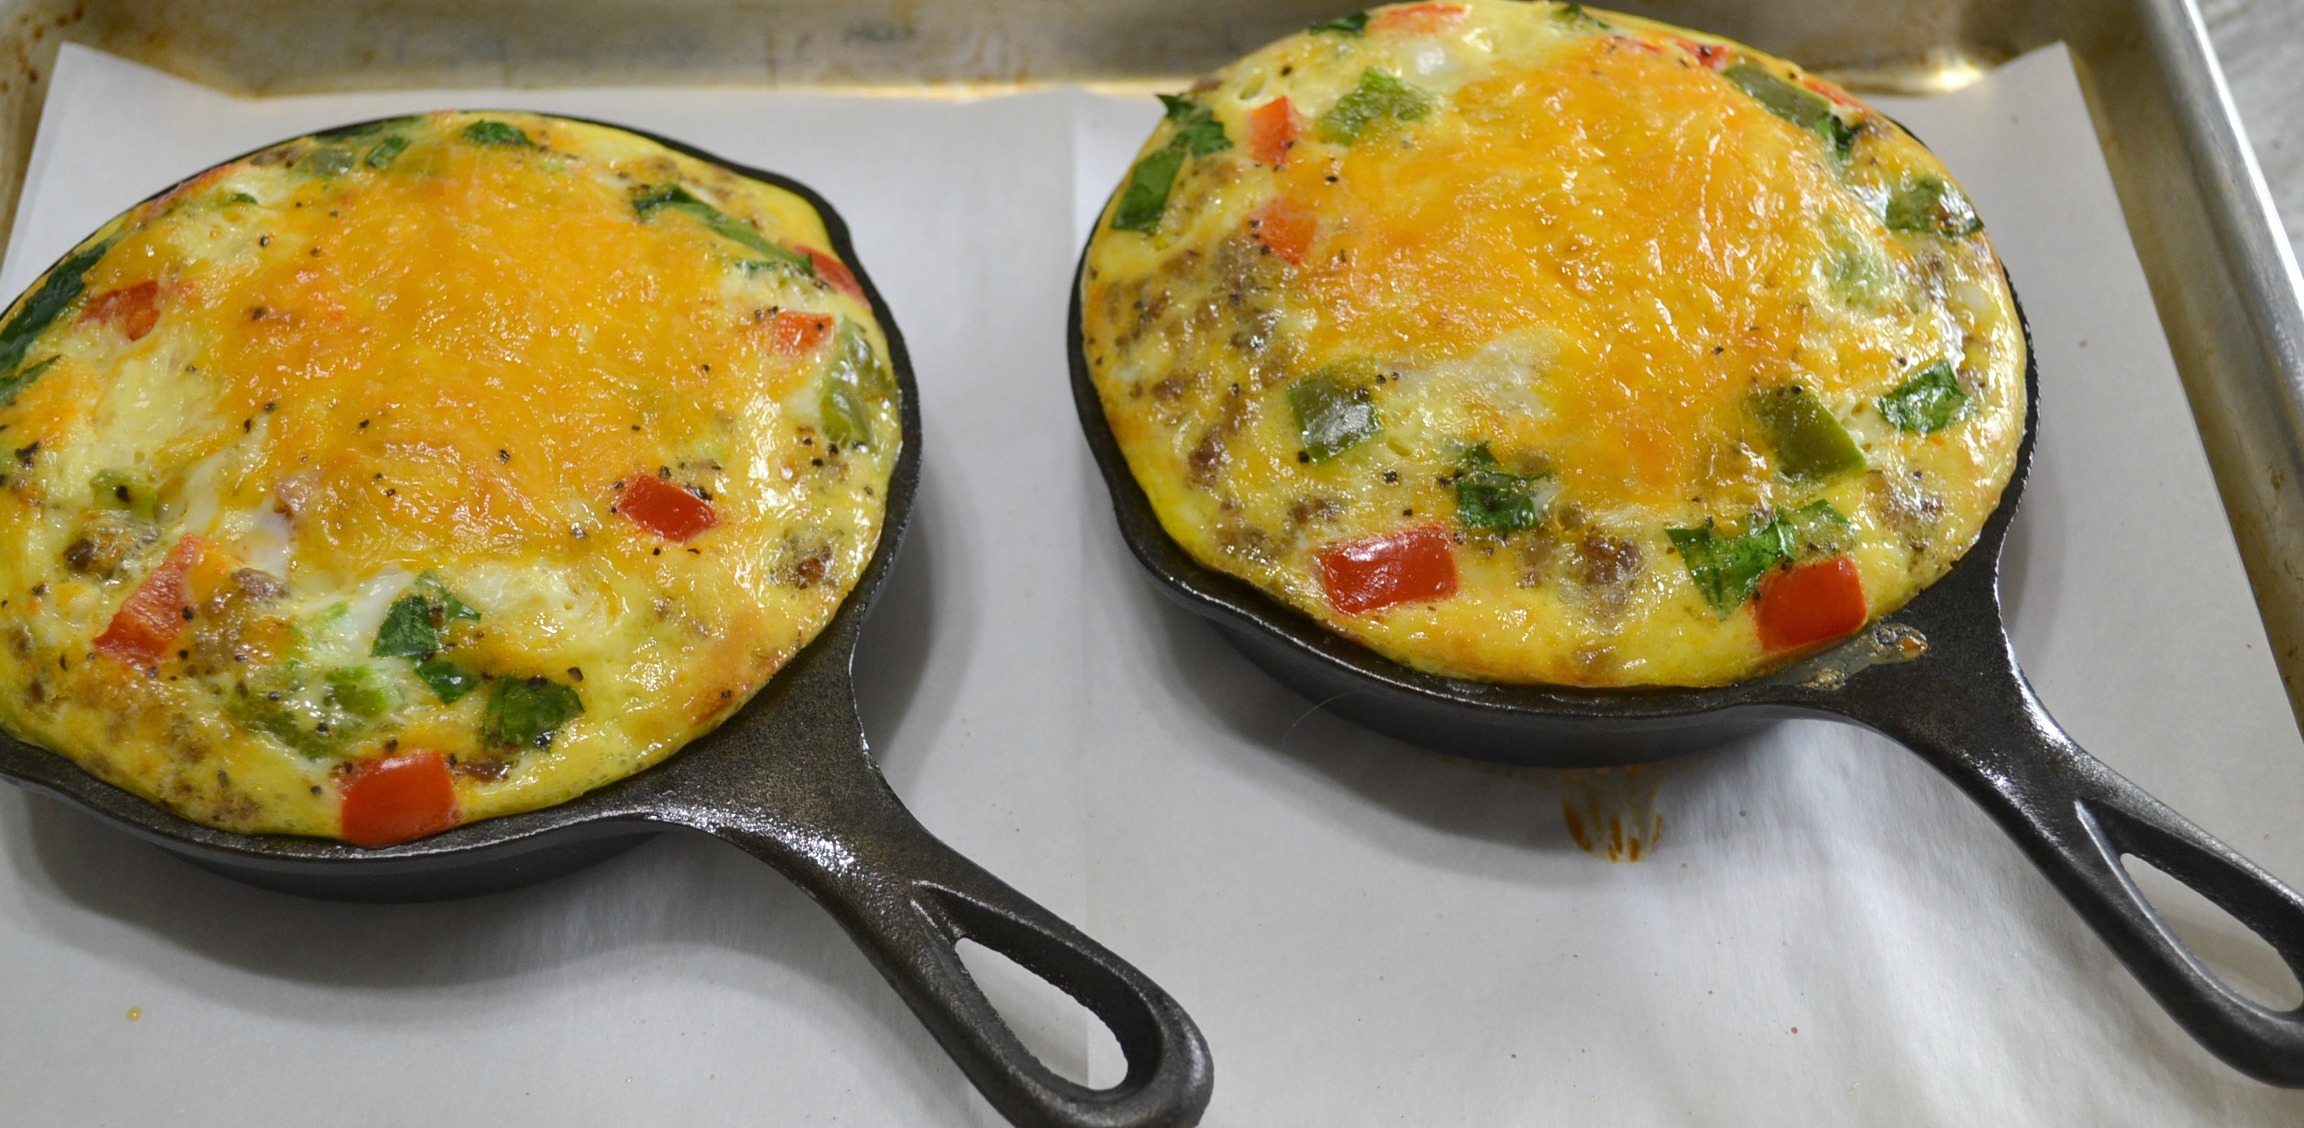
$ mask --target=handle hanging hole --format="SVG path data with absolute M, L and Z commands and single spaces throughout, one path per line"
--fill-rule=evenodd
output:
M 2244 997 L 2275 1010 L 2290 1010 L 2304 1004 L 2304 984 L 2270 944 L 2212 900 L 2136 855 L 2122 853 L 2119 860 L 2148 903 L 2179 939 L 2211 972 Z
M 1069 995 L 996 950 L 967 938 L 955 944 L 960 960 L 1013 1033 L 1042 1064 L 1069 1081 L 1099 1089 L 1117 1085 L 1126 1075 L 1126 1063 L 1118 1041 L 1101 1020 Z

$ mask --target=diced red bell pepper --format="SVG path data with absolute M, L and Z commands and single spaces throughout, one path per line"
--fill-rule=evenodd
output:
M 393 845 L 432 835 L 456 826 L 461 821 L 451 773 L 441 753 L 429 750 L 412 750 L 361 763 L 352 769 L 341 786 L 340 837 L 353 845 L 370 848 Z
M 159 284 L 154 279 L 108 291 L 89 299 L 79 320 L 86 321 L 93 320 L 109 324 L 121 330 L 129 341 L 133 342 L 148 334 L 156 325 L 159 318 L 158 300 Z
M 1301 127 L 1290 99 L 1283 95 L 1261 105 L 1248 114 L 1248 152 L 1252 160 L 1275 169 L 1284 167 L 1289 150 L 1300 137 Z
M 1379 32 L 1397 30 L 1420 34 L 1429 34 L 1449 30 L 1462 23 L 1466 15 L 1466 9 L 1455 4 L 1439 3 L 1422 3 L 1404 7 L 1392 8 L 1376 13 L 1367 24 L 1367 32 Z
M 1254 216 L 1251 230 L 1259 243 L 1291 264 L 1301 266 L 1305 262 L 1317 230 L 1317 217 L 1310 211 L 1297 205 L 1287 197 L 1278 197 Z
M 780 309 L 768 319 L 767 326 L 771 344 L 778 353 L 790 356 L 800 356 L 814 352 L 832 335 L 835 326 L 834 319 L 827 315 Z
M 1788 569 L 1771 570 L 1759 582 L 1754 618 L 1763 650 L 1774 653 L 1842 637 L 1860 629 L 1868 619 L 1868 608 L 1856 562 L 1846 555 L 1817 560 Z
M 208 546 L 203 537 L 187 534 L 178 541 L 163 562 L 142 580 L 116 613 L 105 630 L 94 639 L 95 649 L 119 661 L 140 668 L 155 666 L 165 658 L 182 628 L 187 605 L 186 578 Z
M 667 540 L 684 543 L 718 523 L 718 517 L 710 503 L 681 487 L 644 472 L 629 479 L 617 507 L 620 512 L 644 529 Z
M 1453 595 L 1457 589 L 1457 575 L 1452 536 L 1443 524 L 1429 524 L 1323 549 L 1316 560 L 1329 604 L 1344 614 L 1362 614 L 1404 603 L 1438 600 Z
M 1724 69 L 1731 59 L 1731 51 L 1723 46 L 1675 37 L 1675 42 L 1696 59 L 1699 64 L 1716 71 Z
M 859 302 L 869 304 L 864 291 L 857 279 L 845 264 L 828 254 L 813 248 L 801 247 L 800 251 L 807 257 L 819 277 L 836 289 L 850 296 Z

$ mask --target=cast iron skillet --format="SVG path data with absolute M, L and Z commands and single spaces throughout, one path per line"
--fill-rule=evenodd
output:
M 1675 756 L 1714 746 L 1785 718 L 1821 715 L 1855 722 L 1908 745 L 1970 795 L 2010 834 L 2168 1012 L 2206 1047 L 2237 1069 L 2272 1084 L 2304 1087 L 2304 1008 L 2276 1012 L 2230 989 L 2189 952 L 2144 897 L 2120 861 L 2123 854 L 2141 858 L 2210 898 L 2272 945 L 2299 979 L 2304 979 L 2304 898 L 2085 752 L 2050 718 L 2018 667 L 2002 619 L 1998 586 L 1999 559 L 2037 435 L 2038 383 L 2027 324 L 2027 425 L 2010 483 L 1975 544 L 1948 574 L 1896 613 L 1827 652 L 1769 675 L 1720 688 L 1596 690 L 1490 684 L 1423 674 L 1345 639 L 1244 581 L 1204 567 L 1167 536 L 1124 460 L 1089 374 L 1082 342 L 1080 277 L 1075 275 L 1069 329 L 1072 387 L 1081 424 L 1112 497 L 1123 537 L 1162 593 L 1211 622 L 1224 637 L 1282 684 L 1342 716 L 1416 746 L 1478 759 L 1558 767 L 1620 765 Z
M 473 823 L 406 845 L 369 850 L 314 838 L 230 833 L 191 823 L 93 777 L 58 755 L 0 735 L 0 776 L 70 802 L 197 865 L 252 884 L 307 896 L 360 901 L 410 901 L 470 896 L 542 881 L 597 862 L 665 829 L 701 832 L 731 843 L 782 871 L 832 914 L 990 1102 L 1017 1125 L 1077 1128 L 1194 1124 L 1210 1098 L 1213 1066 L 1202 1035 L 1176 1001 L 1129 964 L 938 840 L 906 811 L 871 759 L 854 698 L 852 668 L 860 626 L 900 544 L 918 483 L 922 436 L 918 388 L 893 316 L 860 264 L 843 221 L 827 201 L 800 183 L 625 126 L 613 126 L 797 194 L 822 215 L 836 255 L 851 266 L 884 330 L 901 393 L 902 450 L 887 490 L 885 531 L 858 583 L 819 636 L 723 726 L 653 768 L 555 807 Z M 1115 1088 L 1094 1091 L 1047 1070 L 1010 1031 L 958 958 L 954 945 L 963 938 L 1000 952 L 1073 996 L 1111 1029 L 1125 1054 L 1128 1073 Z

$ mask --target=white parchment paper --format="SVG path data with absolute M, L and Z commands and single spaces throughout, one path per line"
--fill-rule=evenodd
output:
M 1510 770 L 1449 760 L 1362 731 L 1285 692 L 1147 587 L 1120 541 L 1070 412 L 1061 321 L 1077 242 L 1159 110 L 1067 90 L 967 103 L 718 90 L 412 92 L 244 101 L 70 46 L 55 75 L 0 288 L 12 295 L 90 228 L 171 180 L 266 142 L 347 120 L 441 106 L 518 106 L 626 122 L 806 180 L 840 207 L 913 348 L 927 422 L 924 479 L 911 535 L 865 636 L 859 686 L 868 730 L 892 783 L 934 831 L 1133 960 L 1185 1001 L 1215 1047 L 1218 1084 L 1210 1125 L 1813 1124 L 2295 1125 L 2304 1098 L 2247 1082 L 2200 1051 L 2153 1004 L 1986 819 L 1900 747 L 1842 725 L 1790 723 L 1715 753 L 1630 774 Z M 594 870 L 532 890 L 448 905 L 344 907 L 257 892 L 189 868 L 55 803 L 7 790 L 0 811 L 0 1122 L 32 1124 L 990 1124 L 998 1121 L 833 925 L 758 863 L 705 840 L 661 839 Z M 2010 547 L 2008 584 L 2016 646 L 2045 700 L 2084 745 L 2277 873 L 2304 880 L 2304 756 L 2066 54 L 2051 47 L 1953 96 L 1885 104 L 1959 171 L 2003 252 L 2031 318 L 2043 381 L 2041 443 Z M 1121 1069 L 1109 1039 L 1012 969 L 977 961 L 997 1000 L 1058 1068 L 1108 1084 Z M 2240 929 L 2194 900 L 2166 899 L 2170 917 L 2234 981 L 2289 1003 L 2298 991 Z

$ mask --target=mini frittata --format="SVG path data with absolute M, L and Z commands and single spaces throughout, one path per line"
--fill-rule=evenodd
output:
M 1970 547 L 2009 479 L 2026 421 L 2026 341 L 2005 275 L 1969 201 L 1942 163 L 1891 120 L 1794 65 L 1716 37 L 1574 5 L 1457 0 L 1376 8 L 1271 44 L 1177 96 L 1095 228 L 1081 272 L 1081 349 L 1121 449 L 1169 535 L 1205 565 L 1240 577 L 1393 660 L 1448 677 L 1592 687 L 1725 684 L 1769 670 L 1896 610 Z
M 565 800 L 655 763 L 728 716 L 826 625 L 875 550 L 902 432 L 888 339 L 815 208 L 801 196 L 613 128 L 527 113 L 430 113 L 292 140 L 211 170 L 111 221 L 42 277 L 0 321 L 0 722 L 105 779 L 191 819 L 230 831 L 311 834 L 378 846 Z

